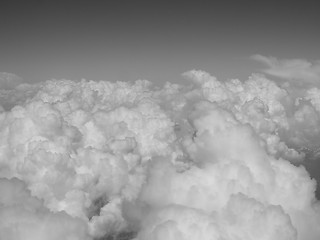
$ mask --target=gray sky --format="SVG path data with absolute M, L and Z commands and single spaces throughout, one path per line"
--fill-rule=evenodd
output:
M 247 79 L 248 74 L 259 71 L 261 64 L 251 59 L 250 55 L 259 54 L 281 58 L 303 58 L 311 60 L 319 59 L 320 52 L 319 13 L 316 6 L 302 2 L 296 4 L 292 2 L 284 3 L 259 2 L 254 3 L 235 1 L 222 1 L 218 3 L 214 1 L 194 1 L 190 4 L 185 2 L 122 1 L 9 1 L 2 3 L 0 15 L 0 72 L 12 72 L 29 82 L 56 78 L 79 79 L 83 78 L 97 80 L 103 79 L 111 81 L 145 79 L 161 83 L 167 81 L 178 81 L 181 73 L 194 68 L 208 71 L 220 79 L 233 78 Z

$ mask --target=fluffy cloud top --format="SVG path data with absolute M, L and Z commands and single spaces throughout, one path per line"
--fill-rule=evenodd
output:
M 266 72 L 265 73 L 281 78 L 289 80 L 296 80 L 304 82 L 315 83 L 319 86 L 320 80 L 320 61 L 316 61 L 312 63 L 304 59 L 289 59 L 279 60 L 273 57 L 268 57 L 260 55 L 253 55 L 251 58 L 262 63 L 268 67 L 262 71 Z
M 134 83 L 54 80 L 34 85 L 25 85 L 0 92 L 12 96 L 12 101 L 1 102 L 3 108 L 0 112 L 0 179 L 0 236 L 5 239 L 60 239 L 166 239 L 241 239 L 318 240 L 320 236 L 319 224 L 320 220 L 319 202 L 315 198 L 316 183 L 301 164 L 306 154 L 317 151 L 319 147 L 319 136 L 320 102 L 318 98 L 319 89 L 315 87 L 295 91 L 282 87 L 260 75 L 254 75 L 244 82 L 234 79 L 222 83 L 205 71 L 193 70 L 184 74 L 193 83 L 189 85 L 165 84 L 164 88 L 157 88 L 147 81 L 138 81 Z

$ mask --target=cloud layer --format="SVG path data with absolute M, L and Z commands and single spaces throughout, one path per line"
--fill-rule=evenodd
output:
M 110 236 L 137 240 L 152 239 L 280 239 L 318 240 L 320 236 L 318 225 L 320 221 L 319 203 L 315 197 L 316 183 L 301 164 L 306 155 L 316 153 L 319 146 L 320 89 L 313 87 L 298 90 L 287 86 L 280 86 L 261 75 L 252 75 L 245 83 L 235 79 L 223 83 L 204 71 L 193 70 L 183 74 L 188 81 L 183 85 L 167 83 L 161 88 L 155 87 L 148 81 L 124 82 L 107 82 L 54 80 L 34 85 L 20 85 L 13 89 L 0 90 L 0 94 L 3 98 L 0 114 L 0 187 L 2 194 L 0 198 L 0 237 L 7 239 L 101 239 Z

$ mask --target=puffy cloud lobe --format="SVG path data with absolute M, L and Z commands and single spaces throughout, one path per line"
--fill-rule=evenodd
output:
M 121 212 L 122 199 L 132 199 L 137 195 L 144 180 L 143 162 L 149 161 L 154 155 L 170 155 L 172 151 L 171 144 L 175 139 L 172 129 L 173 123 L 153 100 L 144 95 L 140 100 L 135 97 L 143 89 L 147 86 L 146 82 L 139 82 L 133 87 L 125 83 L 114 86 L 109 83 L 80 82 L 76 83 L 69 81 L 49 81 L 40 87 L 32 100 L 28 100 L 23 106 L 16 106 L 9 112 L 3 112 L 1 118 L 2 128 L 1 135 L 2 143 L 1 154 L 2 176 L 9 178 L 16 177 L 26 182 L 33 195 L 44 200 L 46 206 L 52 211 L 66 211 L 70 216 L 83 218 L 89 226 L 89 231 L 92 236 L 101 237 L 107 234 L 121 231 L 126 225 Z M 106 92 L 99 93 L 101 89 Z
M 178 205 L 171 205 L 150 215 L 145 222 L 144 231 L 141 231 L 137 238 L 142 240 L 149 239 L 181 239 L 185 240 L 198 239 L 264 239 L 285 239 L 289 240 L 297 238 L 297 233 L 291 224 L 290 217 L 278 206 L 269 206 L 267 207 L 253 199 L 249 199 L 243 195 L 239 194 L 232 196 L 224 211 L 220 214 L 213 212 L 209 214 L 203 211 Z M 155 223 L 154 225 L 149 223 Z
M 85 222 L 78 218 L 74 218 L 63 212 L 59 212 L 53 213 L 43 206 L 43 202 L 36 198 L 31 196 L 24 183 L 17 179 L 11 179 L 11 180 L 0 178 L 0 190 L 1 194 L 0 199 L 0 239 L 17 240 L 33 240 L 42 239 L 55 240 L 62 239 L 66 240 L 71 239 L 83 239 L 90 240 L 91 238 L 87 233 L 87 227 Z
M 242 239 L 319 239 L 320 233 L 317 227 L 320 217 L 318 203 L 315 198 L 315 183 L 302 166 L 298 167 L 291 164 L 303 161 L 305 154 L 301 149 L 316 150 L 318 146 L 315 142 L 319 116 L 317 88 L 306 89 L 293 93 L 287 88 L 282 87 L 260 75 L 253 75 L 247 81 L 231 80 L 222 83 L 206 72 L 194 70 L 183 74 L 194 83 L 190 85 L 165 84 L 164 88 L 153 88 L 149 81 L 138 81 L 134 83 L 54 80 L 34 85 L 24 85 L 22 89 L 30 89 L 24 94 L 18 87 L 9 93 L 16 97 L 0 112 L 0 177 L 9 179 L 10 189 L 22 184 L 26 197 L 18 196 L 19 202 L 15 207 L 24 208 L 24 199 L 30 198 L 40 206 L 42 213 L 28 213 L 24 219 L 27 224 L 49 218 L 41 233 L 25 232 L 31 236 L 53 239 L 46 233 L 61 227 L 61 237 L 80 230 L 77 239 L 100 239 L 114 236 L 141 239 Z M 13 226 L 3 221 L 0 227 L 6 226 L 6 235 L 15 233 Z M 70 227 L 61 226 L 56 223 L 57 218 Z M 15 197 L 9 194 L 6 202 Z M 18 216 L 9 211 L 14 219 Z M 12 239 L 20 238 L 12 235 Z
M 312 83 L 318 85 L 320 80 L 320 61 L 316 61 L 312 63 L 304 59 L 291 59 L 279 60 L 273 57 L 267 57 L 260 55 L 253 55 L 251 59 L 261 62 L 267 66 L 268 68 L 264 70 L 265 73 L 281 78 L 289 80 L 301 81 L 305 83 Z
M 301 216 L 298 212 L 313 211 L 315 183 L 311 181 L 308 174 L 304 168 L 297 168 L 285 161 L 273 159 L 266 155 L 252 129 L 237 122 L 231 114 L 220 109 L 216 106 L 208 103 L 199 103 L 194 113 L 194 125 L 198 133 L 192 142 L 186 141 L 191 157 L 197 163 L 182 173 L 175 171 L 171 164 L 162 160 L 155 163 L 150 169 L 148 184 L 143 190 L 141 200 L 152 206 L 151 209 L 162 209 L 167 213 L 167 208 L 173 204 L 199 210 L 207 215 L 211 222 L 223 223 L 227 221 L 224 217 L 229 216 L 232 226 L 231 230 L 227 223 L 216 230 L 216 226 L 212 225 L 212 231 L 201 229 L 199 235 L 204 239 L 210 239 L 210 234 L 215 234 L 223 239 L 256 239 L 258 235 L 264 239 L 296 239 L 296 231 L 300 232 L 302 239 L 317 239 L 309 238 L 307 233 L 301 234 L 310 223 L 306 217 Z M 182 228 L 179 224 L 175 223 L 166 228 L 163 239 L 182 235 L 180 239 L 190 239 L 186 236 L 193 236 L 193 233 L 189 233 L 190 226 Z M 155 230 L 150 232 L 148 224 L 140 239 L 150 239 L 158 230 L 158 226 L 161 230 L 163 225 L 156 214 L 154 226 Z M 175 220 L 175 216 L 165 216 L 166 222 L 189 221 L 187 215 L 180 220 Z M 315 219 L 313 229 L 319 220 L 319 212 L 314 212 L 311 217 Z M 195 221 L 193 224 L 196 228 L 208 223 Z M 234 217 L 230 217 L 230 211 L 237 211 Z M 291 201 L 296 195 L 305 196 Z M 252 216 L 243 208 L 253 211 Z M 262 217 L 264 220 L 256 220 L 257 216 Z M 275 225 L 275 219 L 282 220 Z M 237 209 L 231 210 L 234 203 Z M 254 213 L 257 206 L 259 214 Z M 258 221 L 262 226 L 255 226 Z M 241 192 L 240 197 L 234 197 Z M 303 223 L 302 218 L 308 222 Z M 147 220 L 149 225 L 152 220 Z M 254 200 L 243 200 L 249 198 Z
M 225 83 L 219 82 L 207 73 L 201 74 L 202 84 L 197 94 L 201 94 L 197 98 L 204 99 L 216 103 L 221 107 L 232 112 L 241 123 L 246 124 L 250 124 L 265 142 L 265 146 L 270 154 L 278 157 L 282 156 L 293 161 L 299 162 L 303 159 L 304 155 L 296 151 L 293 148 L 287 147 L 291 145 L 285 143 L 291 140 L 285 135 L 291 131 L 289 123 L 289 119 L 287 114 L 288 108 L 284 103 L 294 101 L 289 98 L 288 92 L 278 86 L 273 82 L 260 75 L 252 75 L 249 80 L 243 83 L 238 80 L 231 80 Z M 197 71 L 194 70 L 183 75 L 194 77 Z M 284 137 L 280 138 L 277 131 L 284 132 Z M 193 98 L 196 96 L 193 90 Z

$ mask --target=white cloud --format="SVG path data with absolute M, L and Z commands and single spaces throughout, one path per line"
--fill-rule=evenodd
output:
M 320 61 L 316 61 L 312 63 L 304 59 L 284 59 L 280 60 L 276 58 L 272 57 L 268 57 L 260 55 L 253 55 L 251 58 L 264 64 L 265 64 L 267 68 L 263 70 L 267 74 L 288 80 L 292 80 L 306 82 L 320 84 Z
M 314 192 L 316 187 L 304 168 L 292 165 L 289 161 L 297 163 L 303 161 L 304 155 L 300 148 L 316 149 L 319 145 L 320 118 L 318 93 L 319 89 L 311 88 L 294 94 L 260 75 L 253 75 L 247 81 L 231 80 L 222 82 L 204 71 L 193 70 L 184 74 L 186 78 L 191 78 L 194 84 L 186 86 L 167 83 L 163 88 L 153 88 L 148 81 L 138 81 L 134 83 L 54 80 L 35 85 L 19 86 L 6 92 L 13 99 L 0 114 L 0 187 L 5 194 L 0 195 L 0 204 L 7 218 L 0 218 L 4 239 L 9 239 L 15 231 L 13 226 L 21 226 L 21 232 L 26 236 L 41 236 L 42 240 L 55 238 L 47 232 L 53 231 L 64 234 L 75 233 L 79 240 L 106 238 L 110 235 L 131 236 L 137 234 L 136 239 L 209 239 L 215 238 L 238 239 L 281 239 L 318 240 L 320 236 L 318 225 L 320 217 Z M 25 227 L 44 221 L 40 234 L 33 228 Z M 23 218 L 23 224 L 18 217 L 20 213 Z M 15 209 L 25 209 L 18 213 Z M 39 209 L 42 215 L 33 209 Z M 4 219 L 13 219 L 9 223 Z
M 273 240 L 271 239 L 288 240 L 297 239 L 297 233 L 290 221 L 290 217 L 278 206 L 266 206 L 251 198 L 249 198 L 242 194 L 237 194 L 232 196 L 225 207 L 220 213 L 212 212 L 209 214 L 205 211 L 200 210 L 196 208 L 191 208 L 181 205 L 170 205 L 157 211 L 149 216 L 144 223 L 144 230 L 139 233 L 137 239 L 142 240 L 152 239 L 167 240 L 183 239 L 186 240 L 201 239 L 205 240 L 214 239 L 228 239 L 232 240 L 241 239 L 256 239 Z
M 15 178 L 11 180 L 0 178 L 0 239 L 13 240 L 41 240 L 39 239 L 54 240 L 81 239 L 90 240 L 85 221 L 78 218 L 74 218 L 63 212 L 52 213 L 48 209 L 44 207 L 42 201 L 32 196 L 30 192 L 26 189 L 26 185 L 21 181 Z

